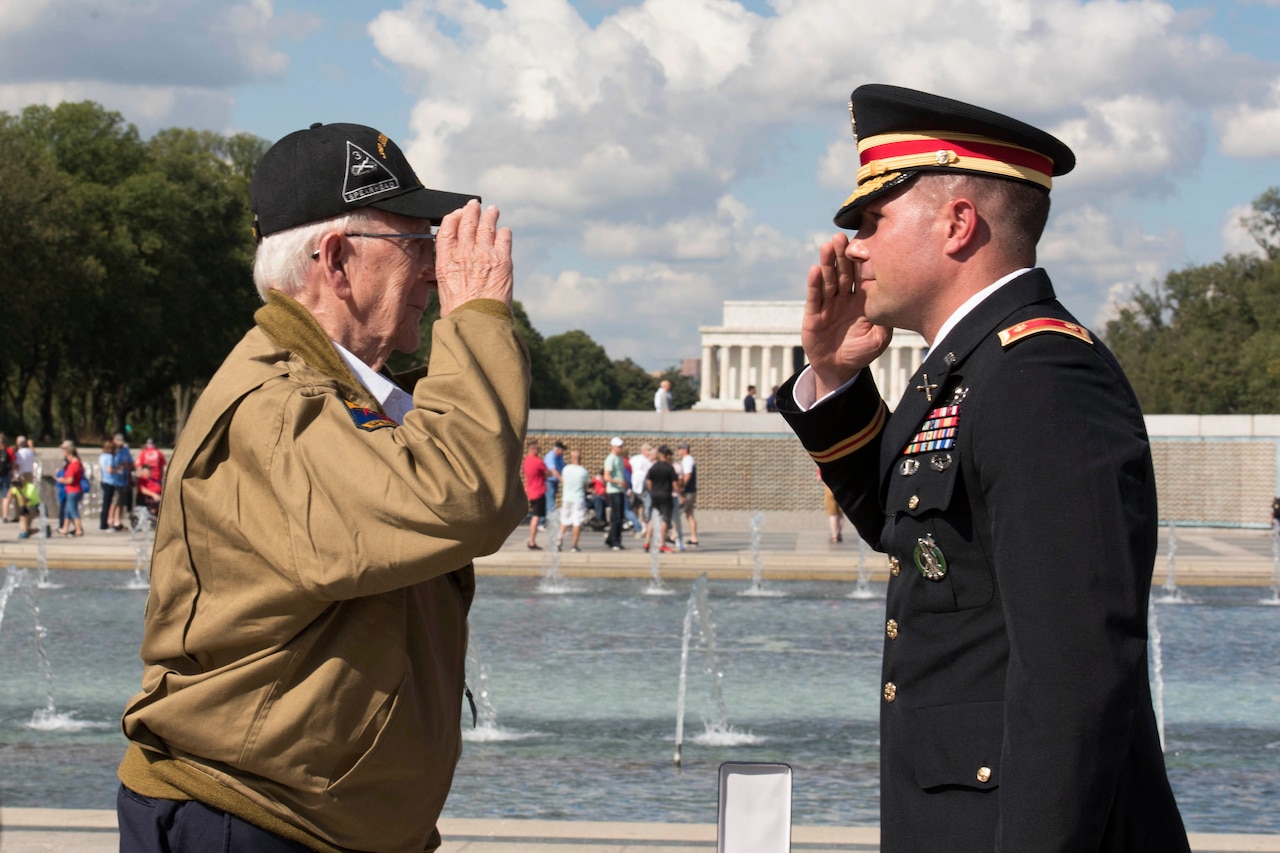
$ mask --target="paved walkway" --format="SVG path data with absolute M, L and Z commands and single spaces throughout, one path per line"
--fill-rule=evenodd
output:
M 439 826 L 445 841 L 440 853 L 540 853 L 567 849 L 579 853 L 622 853 L 704 851 L 716 849 L 717 831 L 715 825 L 503 820 L 442 819 Z M 7 853 L 115 853 L 118 849 L 115 812 L 106 810 L 0 809 L 0 848 Z M 792 849 L 809 853 L 875 853 L 878 849 L 878 828 L 797 826 L 792 829 Z M 1280 836 L 1192 833 L 1191 846 L 1196 853 L 1280 853 Z
M 618 853 L 704 851 L 716 848 L 715 825 L 447 819 L 441 821 L 445 853 L 535 853 L 567 849 L 578 853 Z M 824 517 L 819 513 L 774 513 L 766 515 L 761 526 L 759 556 L 764 580 L 813 579 L 856 582 L 860 561 L 871 582 L 887 580 L 883 557 L 861 547 L 847 525 L 843 544 L 828 543 Z M 1270 585 L 1273 581 L 1272 536 L 1267 530 L 1179 528 L 1174 535 L 1175 579 L 1179 585 Z M 625 551 L 616 552 L 604 547 L 601 533 L 582 532 L 581 554 L 528 550 L 526 525 L 513 532 L 499 552 L 476 562 L 481 574 L 542 574 L 558 559 L 558 571 L 566 576 L 648 577 L 652 570 L 652 558 L 630 532 L 624 536 Z M 0 850 L 4 853 L 47 853 L 54 851 L 105 853 L 118 850 L 114 811 L 0 808 Z M 0 524 L 0 566 L 39 567 L 42 556 L 51 568 L 135 569 L 148 550 L 145 536 L 88 529 L 83 537 L 18 541 L 16 524 Z M 699 512 L 699 547 L 660 557 L 660 570 L 665 577 L 692 578 L 705 571 L 712 578 L 750 578 L 757 567 L 749 512 Z M 872 853 L 878 850 L 878 832 L 875 828 L 794 826 L 791 845 L 794 850 Z M 1280 835 L 1194 834 L 1191 847 L 1199 853 L 1280 853 Z M 1163 529 L 1154 583 L 1164 585 L 1169 567 L 1170 535 Z M 546 549 L 547 534 L 539 533 L 538 542 Z
M 870 582 L 887 582 L 888 576 L 884 556 L 863 548 L 847 524 L 843 543 L 829 544 L 825 518 L 819 513 L 776 512 L 765 515 L 761 529 L 759 556 L 764 580 L 825 580 L 852 582 L 858 579 L 860 561 Z M 1174 578 L 1179 585 L 1270 586 L 1273 582 L 1275 566 L 1269 529 L 1179 528 L 1173 536 Z M 481 574 L 525 575 L 546 573 L 557 558 L 560 574 L 582 577 L 649 577 L 653 560 L 630 531 L 624 534 L 624 550 L 616 553 L 603 545 L 603 533 L 582 531 L 580 553 L 551 553 L 546 532 L 538 533 L 539 551 L 527 549 L 528 526 L 523 524 L 514 531 L 499 552 L 475 562 Z M 17 540 L 18 525 L 4 524 L 0 526 L 0 566 L 38 567 L 42 548 L 50 568 L 134 569 L 139 563 L 140 547 L 144 567 L 150 548 L 144 537 L 128 532 L 101 531 L 91 525 L 83 537 Z M 711 579 L 750 579 L 756 567 L 756 553 L 753 549 L 750 512 L 703 511 L 699 513 L 699 547 L 660 557 L 660 570 L 664 577 L 694 578 L 705 571 Z M 1170 530 L 1162 527 L 1153 583 L 1158 586 L 1166 583 L 1170 564 Z

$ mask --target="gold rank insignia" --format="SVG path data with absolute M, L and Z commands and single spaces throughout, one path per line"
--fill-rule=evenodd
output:
M 1092 345 L 1093 341 L 1089 332 L 1083 327 L 1075 323 L 1054 318 L 1038 318 L 1021 322 L 1002 330 L 998 334 L 1002 347 L 1006 348 L 1023 339 L 1044 332 L 1054 332 L 1074 337 Z

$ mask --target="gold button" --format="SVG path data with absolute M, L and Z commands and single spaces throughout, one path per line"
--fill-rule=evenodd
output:
M 895 701 L 897 693 L 897 687 L 893 682 L 889 682 L 884 685 L 883 694 L 885 701 L 891 703 Z
M 917 495 L 913 495 L 908 502 L 908 507 L 911 511 L 915 509 L 919 506 L 920 500 Z
M 886 632 L 888 637 L 892 640 L 898 638 L 899 628 L 897 621 L 890 618 L 886 625 Z
M 977 780 L 982 783 L 986 783 L 991 779 L 992 773 L 991 768 L 983 766 L 978 769 L 976 776 Z
M 889 570 L 892 576 L 897 577 L 900 572 L 900 565 L 899 560 L 895 557 L 889 557 Z

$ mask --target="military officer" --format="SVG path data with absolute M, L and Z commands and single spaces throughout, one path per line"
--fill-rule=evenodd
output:
M 893 86 L 863 85 L 850 100 L 860 160 L 857 186 L 834 220 L 854 235 L 835 234 L 809 273 L 802 336 L 810 365 L 779 389 L 780 408 L 862 536 L 887 554 L 889 569 L 881 696 L 881 824 L 883 852 L 1188 851 L 1188 841 L 1167 777 L 1150 696 L 1147 666 L 1147 605 L 1157 540 L 1156 492 L 1149 446 L 1139 405 L 1112 354 L 1058 302 L 1046 272 L 1035 267 L 1035 248 L 1047 219 L 1051 179 L 1073 169 L 1075 156 L 1060 140 L 1020 121 L 958 101 Z M 888 346 L 893 327 L 918 331 L 932 347 L 891 415 L 865 366 Z

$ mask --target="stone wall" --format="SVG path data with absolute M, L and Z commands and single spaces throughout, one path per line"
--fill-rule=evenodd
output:
M 698 507 L 708 510 L 822 511 L 822 491 L 815 465 L 778 414 L 682 411 L 662 414 L 641 412 L 577 412 L 540 410 L 531 413 L 529 436 L 540 438 L 544 454 L 557 439 L 583 452 L 583 464 L 591 471 L 599 470 L 609 450 L 609 439 L 616 434 L 626 441 L 625 455 L 635 454 L 643 441 L 675 447 L 680 440 L 688 440 L 699 469 Z M 1162 520 L 1195 525 L 1266 526 L 1273 497 L 1280 493 L 1278 462 L 1280 455 L 1280 416 L 1155 416 L 1148 419 Z

